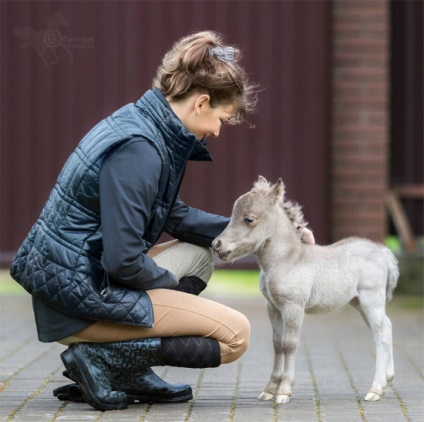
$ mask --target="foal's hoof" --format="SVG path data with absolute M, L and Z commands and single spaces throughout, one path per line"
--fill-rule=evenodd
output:
M 276 403 L 281 404 L 279 403 L 285 404 L 289 402 L 291 397 L 290 395 L 277 395 L 276 398 Z
M 377 401 L 381 399 L 381 395 L 378 394 L 373 392 L 370 392 L 366 395 L 365 400 L 366 401 Z
M 271 400 L 273 399 L 274 395 L 266 392 L 262 392 L 258 398 L 258 400 L 262 400 L 266 401 Z
M 273 394 L 265 392 L 262 392 L 258 398 L 258 400 L 268 401 L 273 399 L 275 396 L 275 400 L 277 404 L 285 404 L 289 402 L 291 397 L 290 395 L 279 394 L 274 396 Z

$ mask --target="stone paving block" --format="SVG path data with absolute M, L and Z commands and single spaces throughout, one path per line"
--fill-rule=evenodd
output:
M 100 412 L 83 403 L 60 402 L 51 394 L 54 388 L 70 382 L 60 374 L 63 368 L 59 355 L 66 347 L 56 344 L 42 344 L 37 341 L 29 295 L 15 295 L 13 299 L 1 303 L 0 316 L 2 322 L 0 334 L 0 417 L 1 421 L 38 422 L 72 421 L 167 422 L 203 422 L 238 421 L 242 422 L 281 421 L 307 422 L 312 421 L 348 421 L 377 422 L 420 421 L 424 419 L 424 390 L 423 361 L 424 337 L 422 312 L 402 309 L 395 302 L 388 305 L 388 314 L 393 323 L 396 377 L 392 388 L 388 388 L 385 396 L 381 401 L 373 403 L 364 402 L 363 398 L 371 385 L 375 368 L 375 351 L 370 332 L 356 312 L 349 308 L 331 315 L 305 317 L 296 363 L 296 380 L 291 401 L 285 405 L 259 401 L 257 397 L 268 381 L 273 363 L 272 331 L 268 320 L 264 299 L 257 297 L 212 297 L 245 313 L 251 322 L 252 332 L 249 350 L 240 360 L 229 365 L 203 370 L 179 368 L 155 367 L 155 371 L 169 382 L 183 382 L 191 385 L 195 395 L 194 400 L 187 403 L 161 405 L 135 404 L 122 411 Z

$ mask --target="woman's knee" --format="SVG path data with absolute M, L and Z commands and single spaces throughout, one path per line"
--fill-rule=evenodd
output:
M 186 244 L 190 251 L 190 255 L 193 257 L 192 270 L 190 275 L 196 276 L 206 283 L 208 283 L 212 275 L 214 269 L 214 265 L 213 254 L 210 248 L 198 246 L 190 244 Z
M 221 363 L 224 364 L 233 362 L 243 355 L 246 351 L 248 349 L 250 337 L 250 324 L 246 316 L 238 312 L 237 319 L 237 329 L 232 337 L 231 341 L 225 344 L 221 343 Z
M 213 255 L 211 249 L 180 241 L 171 243 L 169 242 L 163 246 L 161 245 L 155 246 L 155 251 L 149 251 L 158 265 L 169 270 L 176 275 L 179 279 L 185 276 L 195 276 L 201 278 L 206 284 L 212 276 L 214 266 Z

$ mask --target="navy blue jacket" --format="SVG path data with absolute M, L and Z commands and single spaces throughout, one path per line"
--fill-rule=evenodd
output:
M 174 275 L 159 267 L 146 254 L 164 231 L 181 240 L 204 246 L 210 246 L 212 240 L 221 233 L 228 223 L 228 219 L 188 207 L 177 196 L 188 159 L 211 160 L 209 152 L 184 126 L 174 113 L 160 91 L 148 91 L 136 104 L 128 104 L 98 124 L 84 137 L 66 163 L 40 216 L 19 250 L 11 266 L 11 276 L 38 299 L 68 314 L 96 320 L 104 319 L 137 325 L 152 326 L 153 316 L 150 301 L 144 290 L 155 288 L 171 288 L 179 284 Z M 138 212 L 144 216 L 138 228 L 139 252 L 128 262 L 122 262 L 119 254 L 106 256 L 103 249 L 103 231 L 109 227 L 102 219 L 99 185 L 100 174 L 104 161 L 132 142 L 144 142 L 146 156 L 140 157 L 140 166 L 149 161 L 149 169 L 140 180 L 131 181 L 146 193 L 144 202 L 138 204 Z

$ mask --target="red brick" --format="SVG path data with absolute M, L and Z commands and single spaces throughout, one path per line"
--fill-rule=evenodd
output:
M 388 59 L 387 53 L 383 52 L 375 53 L 371 55 L 367 55 L 366 57 L 362 54 L 358 53 L 346 54 L 337 56 L 333 58 L 333 63 L 334 67 L 339 68 L 343 67 L 358 68 L 378 68 L 387 63 Z
M 345 0 L 332 2 L 332 28 L 333 32 L 332 45 L 332 125 L 331 132 L 332 146 L 331 151 L 332 173 L 332 235 L 334 240 L 350 235 L 358 235 L 377 240 L 384 238 L 386 229 L 386 216 L 383 199 L 387 184 L 387 168 L 389 78 L 389 19 L 388 4 L 386 0 L 378 0 L 356 1 Z
M 342 24 L 344 23 L 338 25 L 333 28 L 333 39 L 339 40 L 344 39 L 354 39 L 352 38 L 369 40 L 370 39 L 380 39 L 385 37 L 387 33 L 388 29 L 387 25 L 381 24 L 375 24 L 371 25 L 358 22 L 352 22 Z
M 365 25 L 386 24 L 387 17 L 382 13 L 350 13 L 346 11 L 336 11 L 333 15 L 333 20 L 337 19 L 338 23 L 346 23 L 359 22 Z M 338 1 L 333 2 L 338 4 Z
M 338 138 L 337 142 L 334 142 L 332 146 L 332 155 L 341 154 L 348 154 L 348 156 L 363 153 L 375 154 L 380 156 L 383 155 L 387 148 L 387 142 L 383 141 L 379 142 L 370 141 L 363 138 L 358 141 L 347 140 L 342 138 Z
M 377 7 L 379 11 L 383 3 L 386 3 L 386 0 L 339 0 L 335 1 L 335 8 L 346 10 L 355 11 L 359 9 L 363 10 L 376 9 Z
M 374 112 L 368 111 L 362 112 L 362 110 L 349 110 L 345 111 L 339 111 L 337 114 L 337 118 L 332 121 L 333 130 L 349 125 L 353 124 L 360 125 L 364 124 L 377 125 L 381 125 L 387 128 L 387 117 L 386 113 L 380 112 Z
M 337 139 L 334 143 L 335 146 L 341 145 L 349 143 L 355 143 L 363 147 L 370 144 L 383 144 L 387 145 L 387 133 L 383 129 L 380 133 L 372 132 L 367 132 L 363 131 L 359 132 L 343 132 L 343 130 L 335 129 L 332 133 L 332 137 L 335 133 L 339 134 L 342 133 L 343 135 Z

